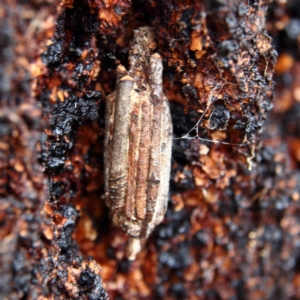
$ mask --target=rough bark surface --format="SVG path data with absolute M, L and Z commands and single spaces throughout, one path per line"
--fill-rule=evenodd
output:
M 172 0 L 156 1 L 97 0 L 75 1 L 1 1 L 0 40 L 0 196 L 0 263 L 2 274 L 0 299 L 108 299 L 139 299 L 300 299 L 299 239 L 300 235 L 300 130 L 299 126 L 300 104 L 300 4 L 298 0 L 273 1 L 268 11 L 269 1 L 223 1 L 219 0 L 187 1 Z M 130 263 L 123 258 L 127 236 L 111 225 L 104 203 L 103 157 L 105 97 L 115 89 L 116 65 L 128 66 L 128 56 L 133 30 L 142 26 L 155 27 L 159 53 L 164 59 L 164 92 L 170 102 L 174 129 L 174 138 L 169 206 L 163 223 L 159 225 L 135 261 Z M 277 83 L 273 102 L 274 79 Z M 274 46 L 268 32 L 274 37 Z

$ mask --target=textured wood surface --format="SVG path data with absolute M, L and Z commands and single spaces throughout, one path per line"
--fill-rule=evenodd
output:
M 299 239 L 300 225 L 299 157 L 300 141 L 299 115 L 300 110 L 299 23 L 299 0 L 270 1 L 123 1 L 2 1 L 0 12 L 0 112 L 0 221 L 0 263 L 2 275 L 0 286 L 0 299 L 107 299 L 106 291 L 112 299 L 300 299 Z M 135 64 L 130 53 L 133 30 L 146 26 L 153 27 L 157 38 L 155 51 L 163 58 L 163 91 L 170 103 L 174 134 L 170 183 L 170 197 L 165 217 L 149 237 L 134 262 L 122 259 L 128 236 L 112 224 L 105 202 L 104 189 L 104 172 L 105 103 L 109 103 L 107 96 L 115 90 L 116 82 Z M 223 143 L 212 143 L 207 140 L 215 140 Z M 240 148 L 231 144 L 244 144 Z

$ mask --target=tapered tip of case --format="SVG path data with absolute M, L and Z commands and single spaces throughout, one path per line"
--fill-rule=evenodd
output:
M 120 79 L 120 82 L 127 81 L 134 81 L 134 80 L 131 76 L 127 75 L 123 77 Z
M 151 58 L 158 59 L 162 59 L 161 55 L 156 52 L 157 53 L 152 54 L 151 57 Z
M 126 248 L 126 255 L 127 259 L 132 261 L 136 259 L 137 254 L 141 251 L 142 247 L 142 240 L 138 238 L 130 237 L 129 237 Z
M 117 66 L 117 71 L 120 72 L 125 73 L 126 72 L 126 68 L 124 66 L 120 64 L 120 65 Z

